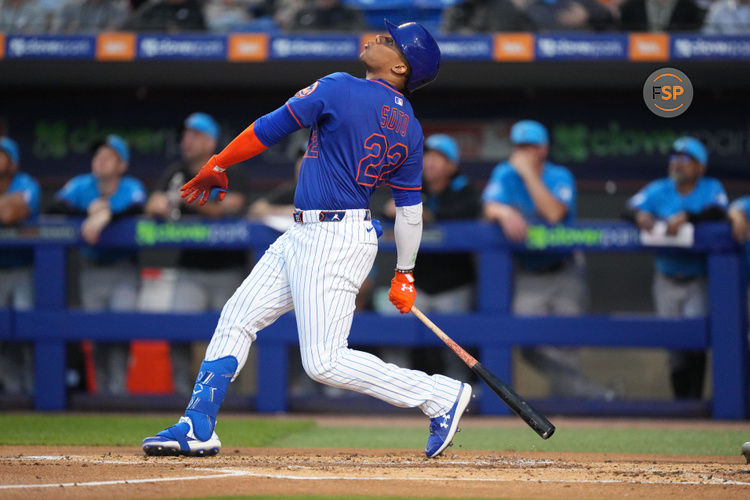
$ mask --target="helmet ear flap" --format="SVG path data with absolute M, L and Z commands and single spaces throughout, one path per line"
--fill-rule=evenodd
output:
M 385 25 L 394 40 L 407 61 L 409 68 L 409 74 L 407 82 L 407 91 L 412 92 L 432 82 L 436 77 L 439 70 L 441 59 L 441 54 L 437 43 L 428 31 L 420 24 L 413 22 L 405 23 L 397 26 L 385 19 Z

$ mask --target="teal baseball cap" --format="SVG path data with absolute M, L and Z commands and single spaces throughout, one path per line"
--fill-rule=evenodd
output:
M 523 120 L 514 124 L 510 133 L 510 139 L 513 144 L 547 145 L 549 141 L 547 130 L 544 125 L 536 121 L 530 120 Z
M 195 112 L 188 116 L 184 124 L 185 128 L 204 133 L 215 140 L 219 140 L 220 129 L 218 123 L 208 114 L 200 112 Z
M 425 150 L 429 150 L 436 151 L 442 154 L 452 162 L 458 164 L 460 159 L 460 154 L 457 142 L 451 137 L 445 134 L 435 134 L 428 137 L 425 141 L 424 146 Z
M 129 147 L 127 141 L 118 135 L 110 134 L 103 139 L 94 143 L 91 149 L 94 153 L 100 146 L 106 146 L 114 150 L 123 162 L 128 163 L 130 158 Z
M 14 164 L 18 164 L 20 157 L 19 150 L 16 142 L 8 137 L 2 136 L 4 137 L 0 137 L 0 150 L 6 153 Z
M 673 153 L 682 153 L 691 157 L 699 163 L 705 166 L 707 165 L 708 155 L 706 148 L 701 141 L 693 137 L 688 136 L 684 136 L 679 138 L 673 143 L 672 150 Z

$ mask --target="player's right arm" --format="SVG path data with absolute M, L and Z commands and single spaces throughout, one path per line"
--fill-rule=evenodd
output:
M 745 196 L 734 201 L 730 206 L 727 214 L 730 222 L 733 236 L 738 243 L 744 244 L 750 234 L 750 222 L 747 214 L 750 213 L 750 196 Z
M 637 226 L 642 230 L 649 231 L 653 229 L 656 219 L 654 209 L 654 200 L 660 188 L 659 181 L 654 181 L 642 189 L 628 200 L 627 205 L 627 212 L 626 217 L 634 221 Z
M 482 195 L 484 216 L 487 220 L 499 224 L 507 238 L 515 242 L 521 242 L 526 239 L 528 228 L 525 218 L 513 205 L 510 190 L 507 185 L 508 173 L 508 167 L 501 163 L 492 173 L 489 182 Z
M 329 101 L 341 97 L 340 92 L 348 92 L 348 87 L 341 84 L 342 78 L 334 74 L 321 79 L 299 92 L 284 105 L 272 112 L 257 119 L 218 154 L 213 156 L 195 177 L 181 188 L 182 194 L 189 204 L 200 197 L 200 205 L 206 204 L 213 188 L 220 189 L 219 200 L 223 200 L 228 186 L 228 181 L 225 171 L 230 166 L 256 156 L 278 142 L 284 137 L 302 128 L 309 127 L 318 122 L 325 115 Z

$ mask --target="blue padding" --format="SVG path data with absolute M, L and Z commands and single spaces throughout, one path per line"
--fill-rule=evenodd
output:
M 197 439 L 205 441 L 211 438 L 215 425 L 217 415 L 226 393 L 228 387 L 238 367 L 238 361 L 233 355 L 211 361 L 203 361 L 193 391 L 193 395 L 184 414 L 192 419 L 194 433 Z

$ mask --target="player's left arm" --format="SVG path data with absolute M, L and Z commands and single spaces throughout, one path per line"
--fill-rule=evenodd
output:
M 727 209 L 729 208 L 728 197 L 722 186 L 718 181 L 714 181 L 710 194 L 710 198 L 707 203 L 700 212 L 687 214 L 687 220 L 692 223 L 696 223 L 712 221 L 718 221 L 725 220 L 727 215 Z

